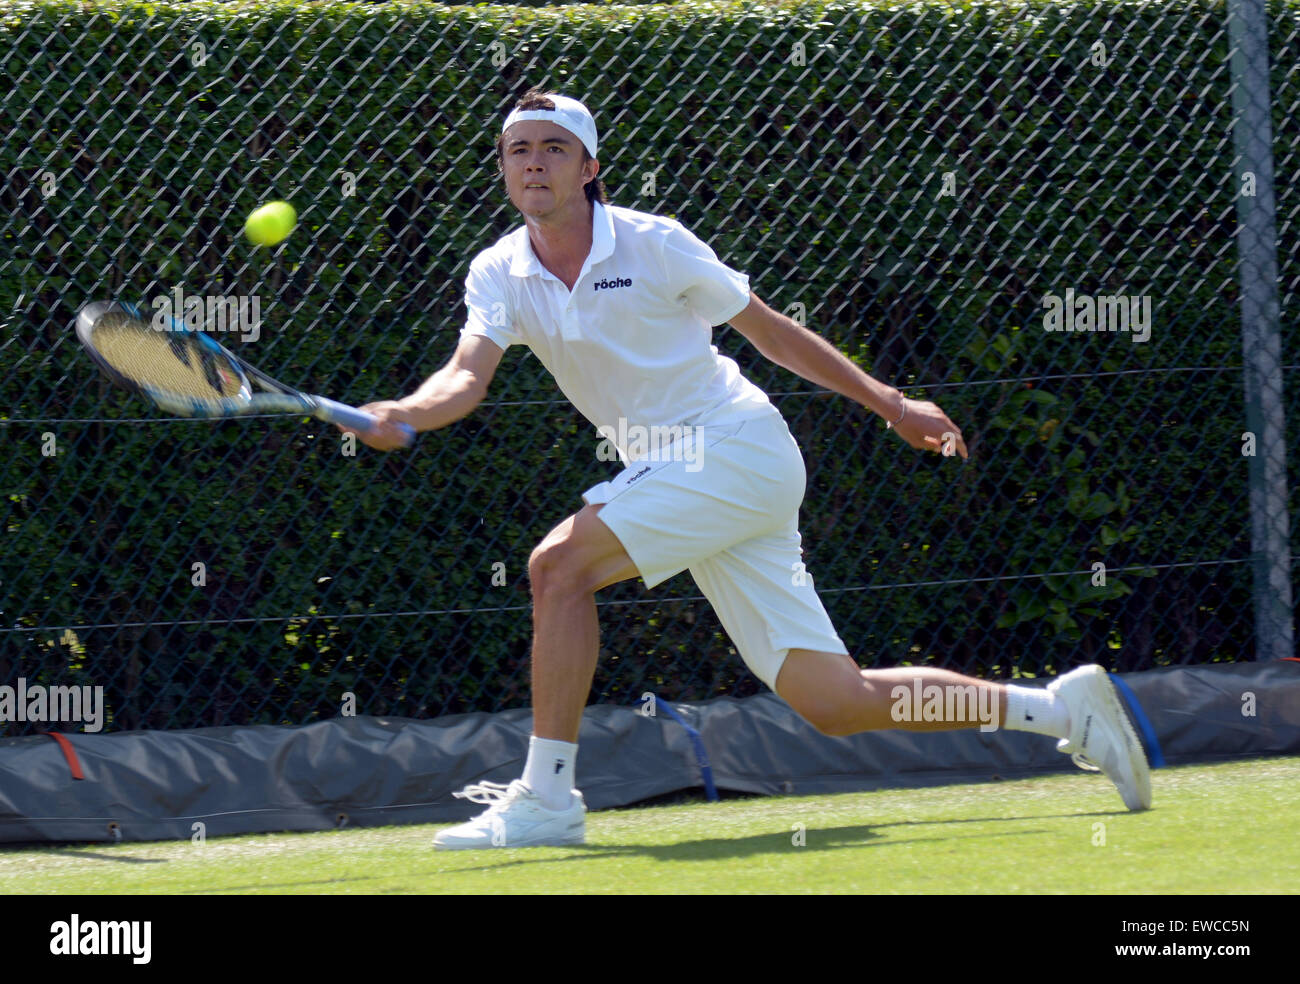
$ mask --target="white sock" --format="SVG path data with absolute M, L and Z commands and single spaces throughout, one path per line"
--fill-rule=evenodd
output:
M 1042 688 L 1007 685 L 1007 712 L 1004 724 L 1005 729 L 1031 732 L 1059 738 L 1068 738 L 1070 725 L 1069 714 L 1064 702 L 1057 695 Z
M 546 808 L 552 810 L 566 809 L 571 804 L 578 744 L 531 736 L 522 781 L 537 794 Z

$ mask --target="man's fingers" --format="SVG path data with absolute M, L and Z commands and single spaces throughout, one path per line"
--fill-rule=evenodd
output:
M 342 433 L 355 435 L 364 444 L 372 449 L 385 451 L 392 450 L 407 446 L 406 434 L 399 429 L 388 427 L 385 421 L 383 426 L 373 431 L 361 431 L 339 424 L 334 424 Z
M 942 429 L 939 434 L 916 434 L 914 429 L 911 437 L 903 437 L 907 444 L 919 449 L 935 451 L 946 457 L 960 455 L 964 460 L 969 457 L 967 446 L 959 429 L 935 404 L 922 401 L 913 403 L 919 410 L 927 411 L 917 415 L 924 419 L 916 421 L 920 430 Z
M 930 435 L 924 436 L 923 441 L 930 449 L 938 452 L 946 457 L 958 454 L 964 459 L 968 458 L 968 452 L 963 438 L 959 433 L 952 431 L 945 431 L 941 438 Z

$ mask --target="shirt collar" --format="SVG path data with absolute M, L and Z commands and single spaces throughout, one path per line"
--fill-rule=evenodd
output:
M 598 263 L 610 257 L 614 253 L 615 238 L 612 212 L 599 202 L 593 202 L 593 239 L 590 251 L 579 276 L 584 274 Z M 533 251 L 526 226 L 520 229 L 510 268 L 511 275 L 522 277 L 538 275 L 555 279 L 553 274 L 546 270 Z

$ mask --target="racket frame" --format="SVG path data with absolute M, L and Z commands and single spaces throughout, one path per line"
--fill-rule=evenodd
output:
M 194 331 L 173 318 L 168 330 L 192 337 L 212 354 L 220 358 L 239 383 L 238 395 L 200 400 L 159 389 L 125 376 L 113 367 L 93 343 L 94 326 L 102 317 L 114 311 L 120 311 L 142 323 L 150 323 L 137 306 L 127 303 L 98 301 L 83 306 L 78 312 L 76 322 L 77 337 L 92 359 L 114 384 L 145 397 L 161 409 L 175 415 L 196 418 L 219 419 L 258 414 L 281 415 L 306 415 L 361 431 L 371 431 L 376 421 L 368 412 L 322 397 L 305 394 L 276 380 L 232 353 L 205 333 Z M 407 425 L 398 424 L 406 433 L 408 446 L 414 441 L 415 431 Z M 250 376 L 270 392 L 253 394 Z

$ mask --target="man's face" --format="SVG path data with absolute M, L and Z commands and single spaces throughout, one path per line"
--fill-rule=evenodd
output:
M 512 203 L 527 217 L 543 220 L 559 220 L 588 214 L 584 186 L 587 179 L 594 179 L 599 167 L 598 161 L 592 159 L 583 164 L 583 147 L 578 138 L 557 124 L 546 121 L 521 121 L 510 126 L 503 135 L 503 165 L 507 191 Z

